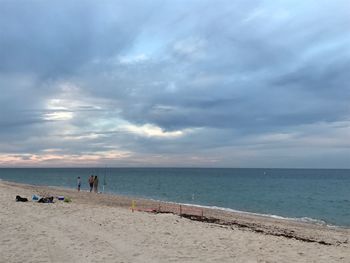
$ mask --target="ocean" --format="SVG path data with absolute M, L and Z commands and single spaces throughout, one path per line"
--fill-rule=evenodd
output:
M 106 193 L 131 196 L 187 204 L 191 204 L 228 210 L 241 211 L 322 224 L 346 227 L 350 227 L 350 170 L 326 169 L 236 169 L 184 168 L 0 168 L 0 180 L 37 185 L 58 186 L 68 188 L 75 188 L 78 175 L 82 178 L 82 190 L 88 190 L 88 177 L 92 174 L 99 176 L 99 190 L 102 191 L 103 185 Z

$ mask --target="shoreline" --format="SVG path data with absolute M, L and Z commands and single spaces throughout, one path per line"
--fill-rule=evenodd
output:
M 211 209 L 160 202 L 150 200 L 105 194 L 98 194 L 54 187 L 37 186 L 0 181 L 0 192 L 0 262 L 147 262 L 271 262 L 326 262 L 350 262 L 349 246 L 350 229 L 334 229 L 323 226 Z M 44 204 L 31 201 L 22 203 L 15 201 L 16 194 L 31 199 L 33 194 L 44 196 L 67 196 L 73 201 L 69 203 L 57 200 L 53 203 Z M 133 200 L 136 202 L 133 213 L 130 208 Z
M 214 206 L 204 205 L 200 204 L 182 203 L 172 201 L 162 200 L 155 199 L 144 196 L 139 196 L 127 195 L 109 192 L 99 192 L 98 194 L 123 197 L 125 198 L 142 200 L 159 203 L 163 203 L 171 205 L 182 205 L 188 207 L 193 207 L 201 209 L 205 209 L 222 211 L 235 214 L 249 215 L 254 216 L 265 218 L 270 218 L 274 219 L 287 221 L 292 222 L 296 222 L 314 225 L 325 227 L 332 229 L 341 229 L 350 230 L 350 226 L 338 225 L 329 223 L 321 219 L 306 217 L 291 217 L 283 216 L 275 214 L 267 214 L 255 212 L 241 210 L 237 210 L 233 208 Z M 76 188 L 45 185 L 35 185 L 4 180 L 0 179 L 0 183 L 2 182 L 10 184 L 16 184 L 25 186 L 40 187 L 45 187 L 64 190 L 76 191 Z M 89 189 L 82 189 L 81 192 L 89 192 Z
M 134 210 L 140 212 L 163 213 L 168 213 L 193 220 L 212 223 L 223 226 L 235 226 L 259 233 L 275 236 L 281 236 L 306 242 L 317 243 L 324 245 L 335 245 L 348 244 L 350 236 L 350 228 L 310 222 L 306 222 L 296 219 L 277 216 L 235 210 L 227 208 L 215 207 L 192 204 L 186 204 L 160 200 L 156 200 L 132 196 L 114 194 L 110 193 L 91 193 L 85 190 L 79 192 L 75 189 L 52 186 L 42 186 L 19 183 L 1 180 L 0 184 L 31 190 L 36 194 L 57 196 L 60 195 L 66 195 L 78 201 L 83 197 L 92 195 L 94 198 L 88 201 L 89 204 L 94 204 L 131 209 L 133 200 L 136 204 Z M 27 199 L 31 200 L 31 196 Z

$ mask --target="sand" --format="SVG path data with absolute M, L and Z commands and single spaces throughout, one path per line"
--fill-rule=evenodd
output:
M 126 197 L 89 193 L 56 188 L 40 187 L 4 182 L 0 182 L 0 262 L 328 262 L 350 262 L 350 229 L 339 229 L 249 215 L 210 210 L 203 211 L 204 218 L 218 218 L 217 224 L 195 221 L 169 213 L 132 212 L 130 208 L 131 199 Z M 20 195 L 27 198 L 39 194 L 63 195 L 71 197 L 72 203 L 57 201 L 52 204 L 42 204 L 30 201 L 25 203 L 15 202 L 15 196 Z M 178 208 L 178 206 L 146 200 L 137 199 L 136 204 L 137 208 L 160 208 L 164 211 Z M 186 210 L 201 214 L 201 210 L 197 208 L 183 208 L 187 214 Z

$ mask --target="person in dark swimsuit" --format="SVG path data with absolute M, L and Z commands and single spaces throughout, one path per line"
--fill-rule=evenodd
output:
M 94 192 L 97 193 L 98 193 L 98 185 L 99 181 L 98 180 L 98 176 L 96 176 L 95 175 L 93 184 Z
M 91 193 L 93 189 L 94 180 L 94 176 L 92 174 L 89 178 L 88 183 L 89 181 L 90 191 Z
M 77 179 L 77 190 L 80 191 L 81 187 L 81 179 L 79 176 Z

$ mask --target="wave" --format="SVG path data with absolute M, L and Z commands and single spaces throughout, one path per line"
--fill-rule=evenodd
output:
M 262 217 L 274 218 L 275 219 L 290 221 L 294 221 L 312 224 L 329 227 L 332 228 L 339 228 L 340 226 L 333 225 L 326 222 L 322 220 L 313 218 L 305 217 L 299 217 L 301 218 L 293 217 L 285 217 L 277 215 L 271 214 L 266 214 L 251 212 L 244 211 L 221 207 L 215 206 L 210 206 L 194 204 L 185 203 L 167 202 L 168 203 L 182 205 L 190 206 L 194 207 L 212 209 L 235 213 L 250 215 Z

